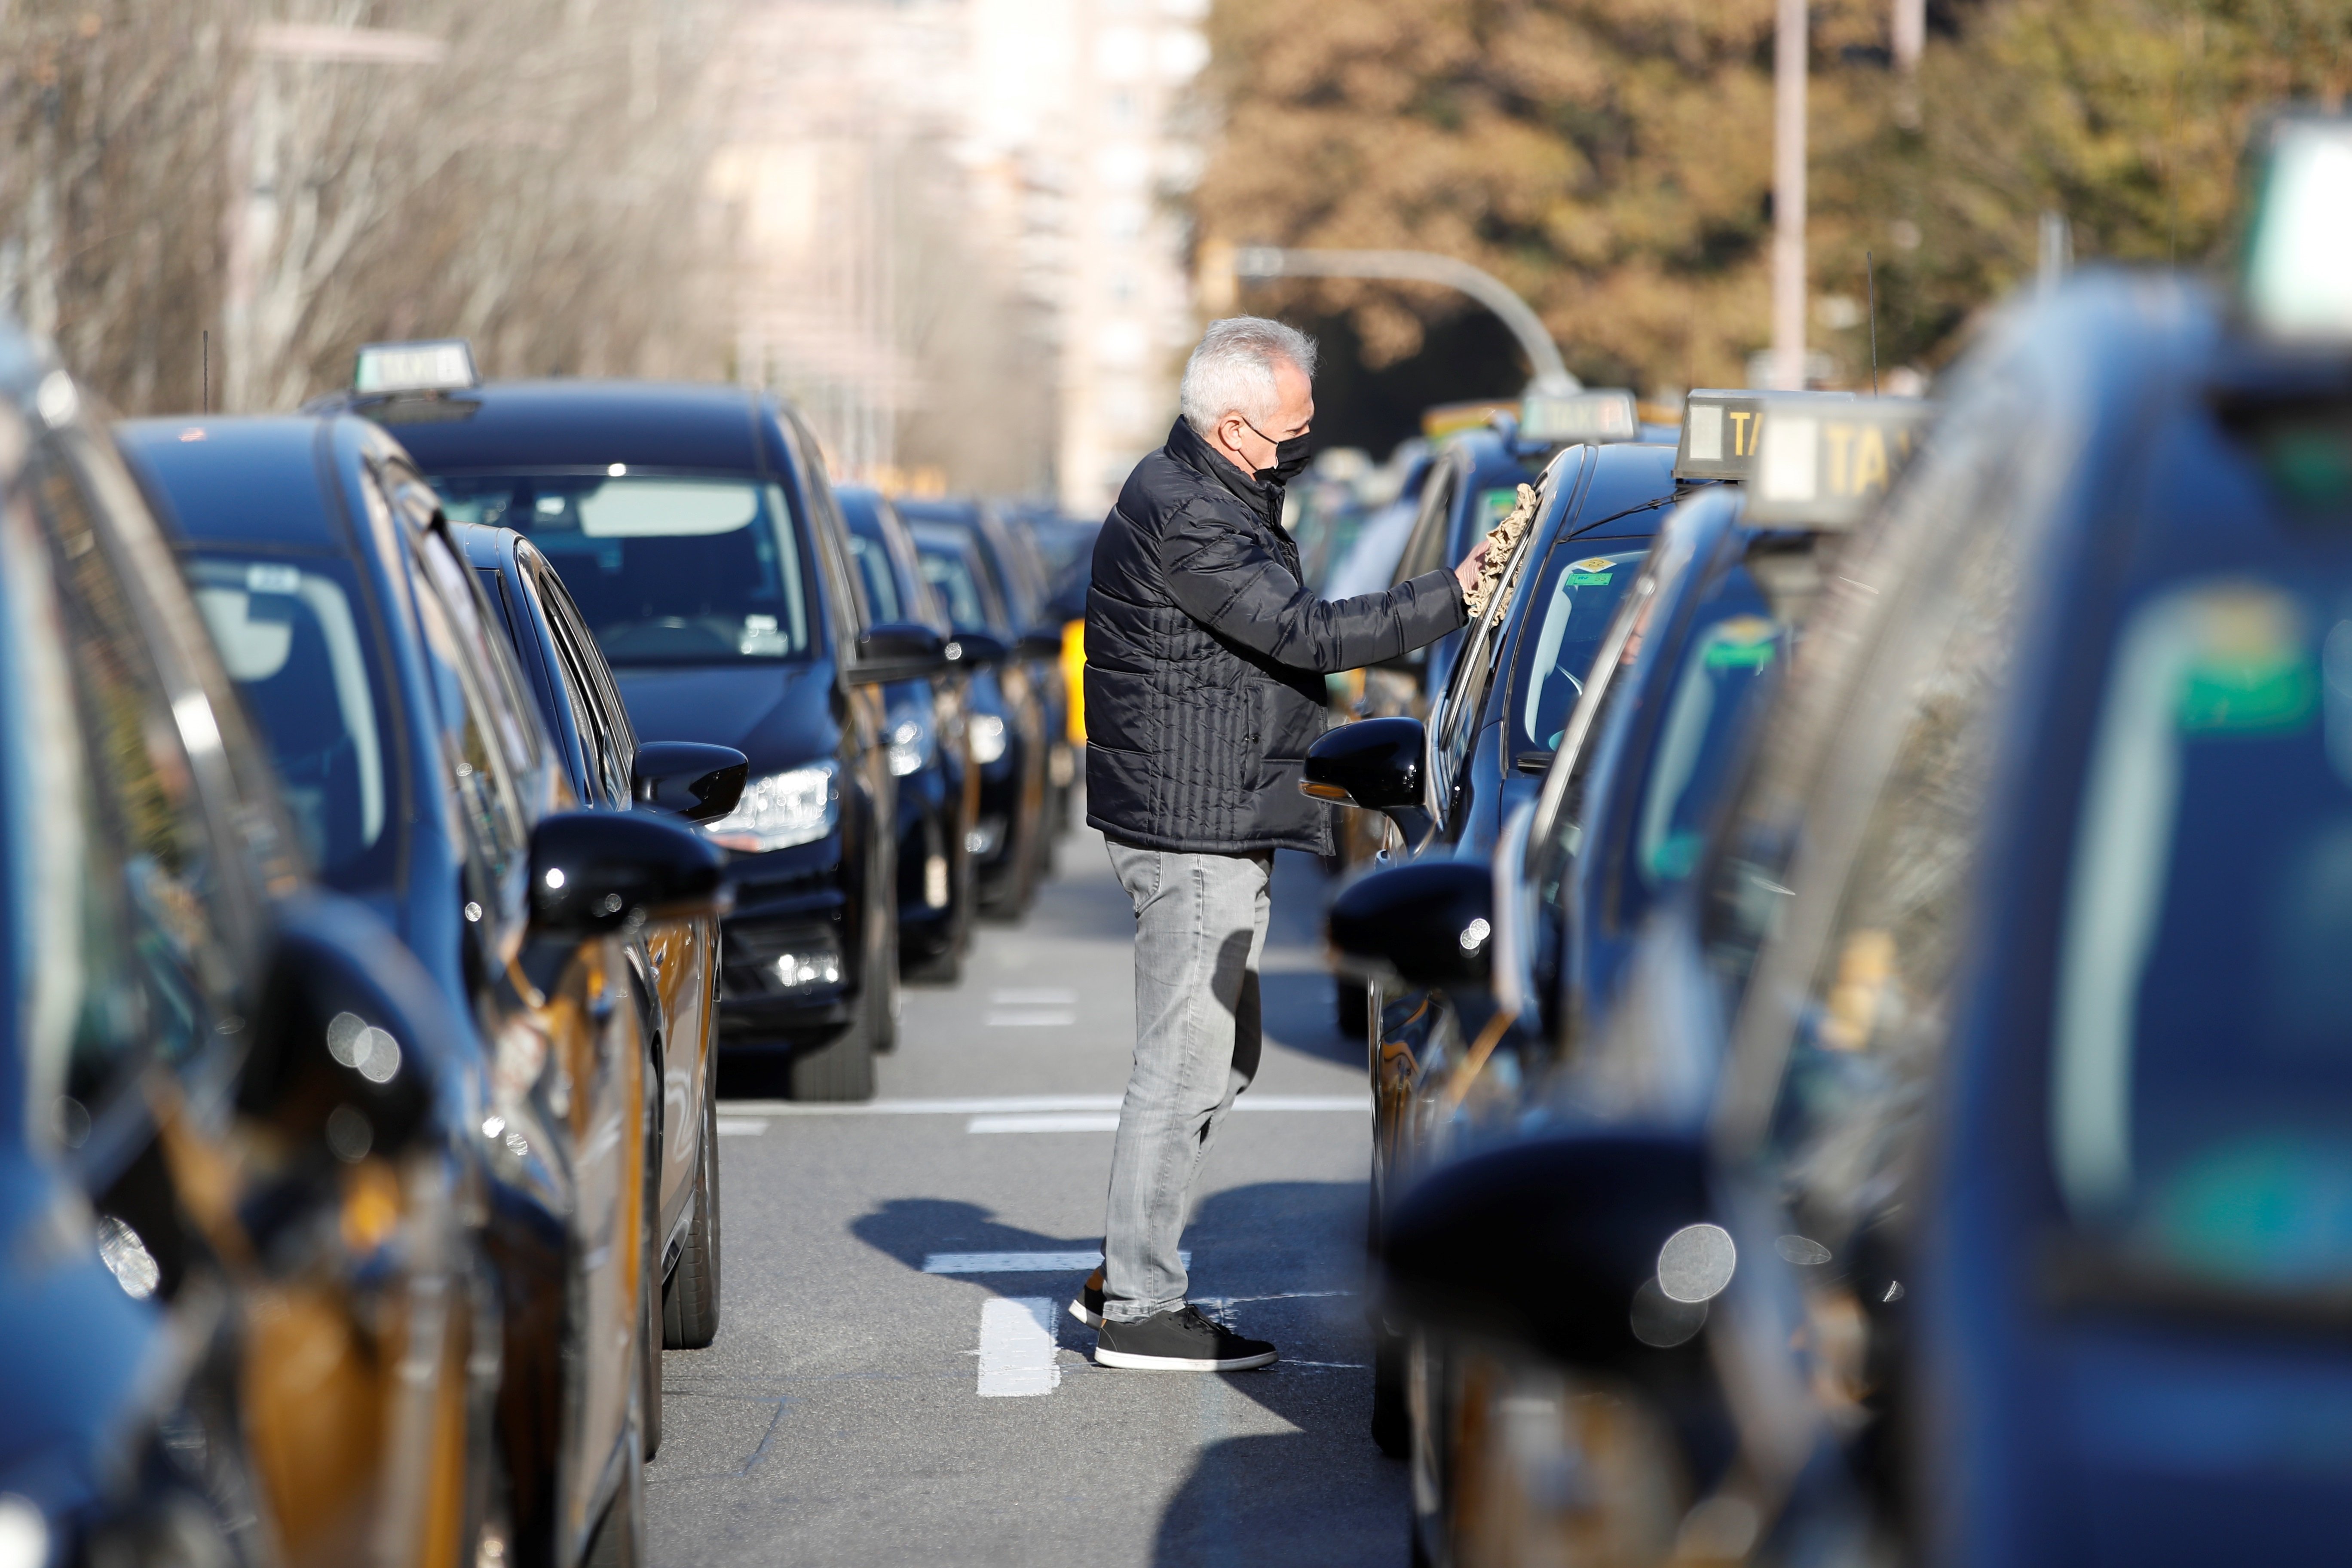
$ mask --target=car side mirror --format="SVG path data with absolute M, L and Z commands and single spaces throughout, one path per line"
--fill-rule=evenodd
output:
M 1436 988 L 1455 995 L 1485 993 L 1489 986 L 1493 927 L 1493 872 L 1484 862 L 1429 859 L 1376 871 L 1345 887 L 1331 903 L 1327 920 L 1328 937 L 1349 967 L 1377 978 L 1392 978 L 1416 988 Z
M 852 681 L 861 684 L 880 684 L 932 678 L 947 667 L 943 639 L 934 628 L 917 622 L 887 622 L 870 627 L 857 638 L 856 659 L 848 673 Z
M 1514 1342 L 1573 1366 L 1633 1373 L 1695 1338 L 1739 1263 L 1730 1233 L 1710 1221 L 1708 1163 L 1699 1133 L 1613 1131 L 1562 1134 L 1494 1146 L 1437 1168 L 1397 1200 L 1383 1228 L 1383 1311 L 1420 1325 Z
M 1019 654 L 1025 658 L 1059 660 L 1065 641 L 1060 626 L 1037 626 L 1024 633 L 1019 637 L 1016 645 Z
M 732 899 L 724 879 L 725 853 L 698 832 L 650 814 L 583 811 L 561 812 L 542 818 L 531 836 L 530 854 L 530 915 L 533 936 L 574 941 L 630 927 L 639 922 L 691 919 L 725 912 Z
M 1008 648 L 1003 640 L 985 631 L 958 629 L 944 645 L 943 655 L 950 668 L 980 668 L 1000 664 L 1008 657 Z
M 1394 820 L 1411 844 L 1425 836 L 1431 825 L 1423 809 L 1425 731 L 1420 721 L 1402 716 L 1362 720 L 1328 730 L 1310 745 L 1305 758 L 1299 789 L 1312 797 L 1381 812 Z
M 321 1205 L 341 1201 L 336 1171 L 373 1157 L 396 1158 L 432 1137 L 442 1092 L 467 1051 L 469 1026 L 405 945 L 379 916 L 357 900 L 321 891 L 305 891 L 273 905 L 275 937 L 252 1010 L 250 1045 L 236 1083 L 236 1111 L 272 1131 L 274 1143 L 289 1153 L 269 1184 L 239 1201 L 239 1215 L 257 1247 L 268 1252 L 273 1238 Z
M 716 820 L 735 810 L 748 779 L 750 760 L 740 752 L 730 747 L 691 742 L 652 742 L 638 745 L 632 763 L 632 796 L 636 802 L 698 822 Z

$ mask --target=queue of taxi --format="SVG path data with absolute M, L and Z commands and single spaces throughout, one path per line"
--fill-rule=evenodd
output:
M 660 1443 L 663 1352 L 709 1346 L 720 1324 L 723 1252 L 716 1121 L 721 1053 L 804 1099 L 864 1098 L 895 1032 L 898 976 L 951 978 L 981 897 L 988 773 L 1015 732 L 1029 742 L 999 837 L 1023 846 L 1024 890 L 1050 865 L 1055 785 L 1070 778 L 1055 628 L 1030 624 L 1048 595 L 1032 547 L 992 517 L 982 559 L 993 618 L 951 618 L 907 524 L 877 496 L 835 493 L 791 407 L 740 389 L 589 383 L 481 384 L 462 342 L 370 346 L 350 391 L 289 416 L 104 421 L 48 350 L 0 327 L 0 924 L 6 925 L 0 1090 L 0 1564 L 630 1564 L 646 1561 L 643 1466 Z
M 1409 1462 L 1413 1560 L 1457 1565 L 1710 1563 L 2185 1563 L 2332 1556 L 2352 1478 L 2345 1304 L 2352 1296 L 2347 840 L 2352 807 L 2352 278 L 2332 215 L 2352 209 L 2352 121 L 2284 114 L 2262 132 L 2254 205 L 2235 279 L 2095 270 L 2002 309 L 1926 400 L 1827 393 L 1693 392 L 1672 445 L 1575 443 L 1545 461 L 1527 525 L 1425 710 L 1341 725 L 1314 748 L 1302 788 L 1383 818 L 1380 861 L 1332 900 L 1328 932 L 1363 993 L 1373 1097 L 1374 1439 Z

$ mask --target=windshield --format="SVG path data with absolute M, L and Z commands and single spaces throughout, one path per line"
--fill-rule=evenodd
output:
M 1592 659 L 1616 606 L 1631 584 L 1647 548 L 1620 553 L 1578 554 L 1582 546 L 1564 541 L 1545 563 L 1545 574 L 1528 604 L 1535 620 L 1531 633 L 1523 633 L 1513 706 L 1513 753 L 1555 751 L 1589 674 Z
M 190 560 L 188 570 L 194 598 L 227 669 L 269 745 L 288 806 L 313 862 L 328 883 L 350 889 L 376 880 L 360 870 L 384 837 L 389 813 L 381 676 L 354 609 L 354 595 L 343 563 L 308 559 L 296 562 L 207 552 Z
M 615 666 L 688 665 L 803 658 L 809 654 L 811 618 L 803 586 L 802 559 L 781 487 L 740 479 L 641 475 L 566 475 L 437 478 L 433 482 L 452 521 L 514 528 L 529 536 L 554 564 L 608 660 Z
M 2238 1289 L 2341 1289 L 2352 1282 L 2352 623 L 2341 588 L 2298 576 L 2295 586 L 2248 577 L 2204 577 L 2160 595 L 2127 619 L 2116 647 L 2082 800 L 2057 996 L 2051 1103 L 2053 1158 L 2070 1208 L 2141 1260 Z
M 1785 629 L 1759 614 L 1726 615 L 1700 629 L 1692 640 L 1659 732 L 1635 826 L 1633 871 L 1652 894 L 1684 880 L 1695 868 L 1716 795 L 1736 745 L 1748 698 L 1784 653 Z

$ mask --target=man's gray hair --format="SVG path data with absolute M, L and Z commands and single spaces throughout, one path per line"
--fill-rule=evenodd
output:
M 1271 417 L 1278 404 L 1274 363 L 1286 360 L 1311 379 L 1316 368 L 1318 349 L 1313 338 L 1275 319 L 1243 316 L 1213 321 L 1187 362 L 1179 393 L 1182 416 L 1195 432 L 1207 437 L 1218 420 L 1229 413 L 1239 413 L 1255 424 Z

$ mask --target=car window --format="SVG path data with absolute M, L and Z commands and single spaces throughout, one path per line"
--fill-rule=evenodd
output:
M 1418 516 L 1391 582 L 1398 584 L 1448 563 L 1443 558 L 1454 501 L 1463 480 L 1460 459 L 1450 453 L 1437 462 L 1422 494 Z
M 615 705 L 593 670 L 593 645 L 585 637 L 549 574 L 535 579 L 562 679 L 578 721 L 583 727 L 590 776 L 590 799 L 610 808 L 626 808 L 632 802 L 630 766 L 634 752 L 633 739 L 625 734 L 615 714 Z
M 1693 634 L 1685 647 L 1638 788 L 1638 801 L 1624 868 L 1644 900 L 1681 882 L 1694 870 L 1715 800 L 1757 694 L 1766 688 L 1774 671 L 1785 663 L 1790 629 L 1769 616 L 1751 592 L 1709 605 L 1709 616 Z M 1630 919 L 1626 890 L 1620 889 L 1617 924 Z
M 230 899 L 239 896 L 198 789 L 197 747 L 220 747 L 219 723 L 201 693 L 173 691 L 156 668 L 116 542 L 52 437 L 37 448 L 26 477 L 38 538 L 28 537 L 18 509 L 6 509 L 11 576 L 27 575 L 7 594 L 16 665 L 37 682 L 23 696 L 42 702 L 41 722 L 58 752 L 36 763 L 48 771 L 45 788 L 69 787 L 82 812 L 50 805 L 57 855 L 43 919 L 79 924 L 79 968 L 50 977 L 63 983 L 35 999 L 51 1011 L 31 1031 L 44 1055 L 33 1070 L 45 1090 L 36 1111 L 52 1117 L 54 1091 L 74 1101 L 56 1128 L 70 1144 L 93 1135 L 134 1067 L 152 1058 L 194 1073 L 244 1030 L 238 991 L 257 955 L 245 949 Z
M 852 554 L 858 569 L 870 609 L 877 622 L 895 622 L 911 618 L 900 603 L 895 574 L 886 544 L 879 539 L 862 532 L 854 532 L 848 537 Z
M 271 752 L 289 811 L 311 862 L 329 884 L 347 890 L 379 884 L 387 875 L 394 826 L 385 682 L 352 567 L 340 559 L 269 557 L 207 550 L 185 563 L 193 594 L 221 657 Z
M 444 477 L 433 482 L 451 520 L 514 528 L 530 539 L 559 570 L 607 659 L 616 665 L 686 665 L 803 658 L 810 652 L 813 626 L 795 530 L 782 486 L 731 477 L 596 473 Z
M 998 629 L 967 552 L 950 544 L 937 544 L 921 541 L 919 550 L 922 575 L 942 603 L 954 627 L 966 630 Z
M 471 896 L 506 921 L 520 921 L 522 910 L 521 879 L 527 866 L 529 825 L 509 750 L 495 736 L 520 722 L 492 698 L 488 682 L 495 661 L 476 609 L 478 591 L 437 531 L 415 531 L 412 535 L 417 605 L 442 738 L 440 769 L 464 837 Z
M 1519 651 L 1512 684 L 1512 746 L 1515 752 L 1557 751 L 1568 720 L 1591 675 L 1593 660 L 1614 611 L 1633 581 L 1646 551 L 1606 548 L 1568 539 L 1555 543 L 1526 599 L 1527 626 L 1518 637 Z M 1638 656 L 1638 643 L 1628 648 L 1628 660 Z

